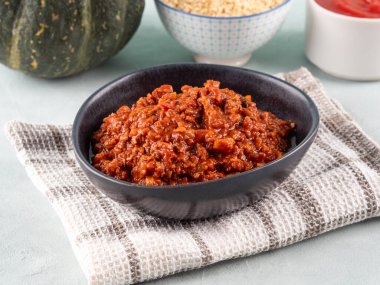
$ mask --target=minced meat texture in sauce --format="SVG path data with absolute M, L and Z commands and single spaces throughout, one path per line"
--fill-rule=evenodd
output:
M 244 97 L 228 89 L 220 89 L 220 82 L 209 80 L 202 87 L 183 86 L 179 94 L 173 91 L 172 85 L 163 85 L 146 96 L 139 99 L 132 107 L 123 106 L 116 112 L 105 118 L 99 130 L 94 133 L 92 139 L 94 156 L 91 163 L 103 173 L 121 180 L 148 185 L 169 185 L 193 183 L 217 179 L 256 168 L 281 157 L 289 149 L 291 136 L 295 126 L 294 122 L 281 120 L 271 113 L 259 110 L 249 96 Z

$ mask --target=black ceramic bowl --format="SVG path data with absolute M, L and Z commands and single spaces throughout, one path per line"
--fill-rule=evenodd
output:
M 75 153 L 80 166 L 93 184 L 110 198 L 122 203 L 129 203 L 149 213 L 163 217 L 178 219 L 191 219 L 204 218 L 224 214 L 241 208 L 258 199 L 276 187 L 292 172 L 311 145 L 316 135 L 319 123 L 319 114 L 316 106 L 306 94 L 292 85 L 266 74 L 245 69 L 214 65 L 194 64 L 176 64 L 155 67 L 146 69 L 129 74 L 112 82 L 99 90 L 87 99 L 79 111 L 75 119 L 72 134 Z M 212 181 L 174 186 L 144 186 L 117 180 L 102 173 L 93 167 L 90 163 L 90 138 L 93 132 L 100 126 L 102 119 L 126 104 L 130 106 L 140 97 L 145 96 L 155 88 L 163 84 L 172 84 L 177 92 L 185 84 L 196 86 L 201 86 L 208 79 L 221 80 L 221 86 L 229 88 L 243 95 L 251 94 L 258 107 L 271 112 L 283 119 L 294 120 L 297 125 L 295 139 L 296 145 L 281 158 L 262 167 L 235 175 Z

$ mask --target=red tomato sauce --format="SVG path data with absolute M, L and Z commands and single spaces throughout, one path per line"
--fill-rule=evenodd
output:
M 283 156 L 291 145 L 291 136 L 295 128 L 295 122 L 281 120 L 271 113 L 258 109 L 249 95 L 244 97 L 230 89 L 220 88 L 220 82 L 209 80 L 201 87 L 193 87 L 186 85 L 182 87 L 182 93 L 176 93 L 171 85 L 163 85 L 139 100 L 131 107 L 123 106 L 116 112 L 105 118 L 100 128 L 93 136 L 93 150 L 95 155 L 92 160 L 93 165 L 103 173 L 121 180 L 148 185 L 166 185 L 185 184 L 212 180 L 254 169 Z
M 349 16 L 363 18 L 380 18 L 380 0 L 315 0 L 319 5 L 333 12 Z

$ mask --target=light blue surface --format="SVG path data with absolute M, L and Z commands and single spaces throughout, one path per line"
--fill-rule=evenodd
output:
M 369 284 L 380 284 L 380 219 L 373 220 L 344 228 L 286 248 L 239 260 L 226 262 L 200 270 L 177 275 L 151 283 L 154 284 Z M 17 160 L 15 153 L 1 131 L 0 136 L 1 159 L 0 180 L 0 284 L 86 284 L 85 279 L 71 249 L 60 221 L 48 202 L 31 183 L 22 167 Z M 94 70 L 76 77 L 60 80 L 48 81 L 28 77 L 0 66 L 0 124 L 13 119 L 31 122 L 64 124 L 72 122 L 76 112 L 87 96 L 107 82 L 132 70 L 159 64 L 192 61 L 191 54 L 170 38 L 160 22 L 155 10 L 152 0 L 147 0 L 147 7 L 142 24 L 137 34 L 126 49 L 106 64 Z M 247 67 L 271 73 L 296 69 L 302 65 L 307 67 L 322 80 L 329 95 L 337 99 L 371 137 L 380 143 L 380 82 L 357 83 L 335 79 L 321 72 L 309 64 L 303 53 L 305 0 L 295 0 L 292 10 L 279 34 L 267 45 L 256 52 Z

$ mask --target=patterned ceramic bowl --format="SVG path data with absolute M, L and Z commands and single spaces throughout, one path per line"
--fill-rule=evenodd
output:
M 270 10 L 261 13 L 238 17 L 213 17 L 193 14 L 176 9 L 164 3 L 160 0 L 155 0 L 158 11 L 162 21 L 169 32 L 179 43 L 194 53 L 194 57 L 197 62 L 210 63 L 239 66 L 243 65 L 249 61 L 251 57 L 251 53 L 265 44 L 273 37 L 280 27 L 291 6 L 292 0 L 286 0 L 280 5 Z

